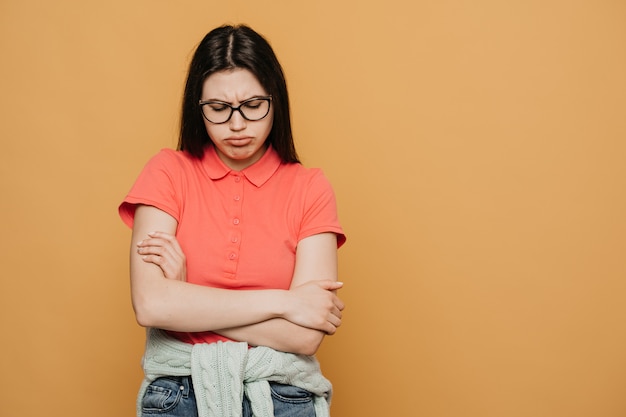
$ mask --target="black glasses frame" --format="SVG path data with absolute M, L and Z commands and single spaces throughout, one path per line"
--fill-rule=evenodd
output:
M 264 119 L 269 113 L 271 107 L 272 97 L 271 95 L 267 96 L 263 96 L 253 97 L 240 102 L 239 106 L 234 107 L 229 103 L 217 100 L 200 100 L 199 103 L 203 117 L 208 121 L 213 124 L 223 124 L 229 122 L 233 115 L 235 111 L 238 111 L 242 117 L 246 120 L 251 121 L 258 121 Z M 215 122 L 209 119 L 204 113 L 203 106 L 209 104 L 218 104 L 226 106 L 230 108 L 230 113 L 228 117 L 225 121 L 221 122 Z M 262 117 L 253 119 L 246 116 L 244 112 L 240 108 L 250 102 L 257 101 L 259 100 L 266 101 L 268 102 L 268 108 L 266 113 Z

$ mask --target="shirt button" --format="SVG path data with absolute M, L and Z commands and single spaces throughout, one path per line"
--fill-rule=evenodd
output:
M 235 201 L 240 201 L 241 197 L 238 195 L 236 195 L 233 197 Z
M 232 243 L 236 243 L 238 242 L 238 238 L 236 237 L 232 237 L 231 240 Z
M 240 222 L 241 221 L 237 218 L 236 218 L 234 219 L 233 220 L 233 224 L 238 225 Z
M 240 182 L 241 178 L 238 176 L 236 176 L 234 180 L 236 181 L 234 182 Z
M 228 257 L 229 257 L 230 260 L 234 260 L 236 258 L 236 254 L 232 252 L 231 252 Z

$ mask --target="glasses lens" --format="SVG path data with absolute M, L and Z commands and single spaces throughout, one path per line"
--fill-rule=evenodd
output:
M 261 99 L 253 99 L 245 102 L 240 105 L 240 110 L 245 118 L 251 121 L 254 121 L 262 119 L 269 113 L 270 104 L 270 100 L 265 98 Z
M 216 102 L 211 102 L 201 106 L 204 115 L 206 119 L 213 123 L 219 124 L 220 123 L 225 123 L 230 117 L 232 111 L 230 106 L 224 103 Z

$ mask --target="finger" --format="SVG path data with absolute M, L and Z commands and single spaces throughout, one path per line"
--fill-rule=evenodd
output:
M 146 239 L 137 245 L 139 253 L 148 254 L 155 254 L 163 256 L 169 256 L 173 259 L 184 259 L 182 252 L 177 252 L 173 245 L 164 240 L 158 239 Z
M 160 232 L 156 231 L 158 232 L 151 232 L 147 235 L 153 238 L 158 238 L 164 240 L 170 244 L 176 249 L 182 251 L 179 245 L 178 241 L 175 236 L 164 232 Z
M 158 247 L 153 247 L 149 248 L 141 248 L 136 251 L 143 257 L 141 258 L 148 258 L 151 262 L 156 263 L 163 265 L 167 263 L 171 263 L 173 260 L 171 254 L 166 250 L 162 248 Z
M 164 247 L 173 247 L 173 244 L 168 241 L 168 240 L 160 238 L 147 238 L 137 243 L 137 247 L 149 247 L 153 246 Z
M 317 281 L 313 282 L 318 285 L 321 288 L 325 290 L 331 291 L 335 291 L 342 288 L 343 286 L 343 282 L 330 280 L 321 280 Z
M 161 265 L 164 261 L 162 257 L 158 255 L 144 255 L 140 258 L 145 262 L 148 263 L 152 263 L 158 266 L 162 266 Z
M 143 255 L 142 256 L 142 260 L 148 263 L 152 263 L 158 266 L 162 269 L 165 276 L 170 276 L 174 271 L 173 266 L 177 264 L 172 260 L 167 253 L 162 254 L 152 253 L 148 253 Z
M 152 232 L 148 234 L 150 236 L 157 237 L 161 238 L 166 241 L 173 246 L 174 249 L 179 252 L 182 253 L 182 248 L 181 248 L 177 239 L 176 236 L 167 233 L 161 232 Z
M 334 317 L 336 317 L 340 319 L 342 318 L 342 314 L 341 310 L 340 310 L 336 308 L 332 310 L 331 313 Z
M 138 247 L 137 251 L 139 254 L 146 255 L 153 255 L 164 256 L 168 255 L 168 253 L 167 249 L 161 246 L 141 246 L 143 247 Z
M 161 232 L 149 232 L 146 238 L 141 242 L 146 242 L 151 240 L 152 239 L 157 241 L 172 242 L 176 241 L 176 237 L 172 235 L 167 233 Z
M 154 233 L 148 234 L 155 236 L 143 240 L 136 245 L 139 247 L 147 247 L 156 246 L 165 248 L 175 255 L 181 259 L 184 259 L 184 253 L 177 240 L 172 236 L 158 231 L 158 238 Z
M 328 321 L 337 327 L 341 324 L 342 317 L 341 313 L 337 311 L 338 312 L 333 311 L 332 313 L 331 311 L 328 317 Z
M 331 335 L 335 334 L 336 330 L 337 330 L 337 326 L 336 326 L 329 322 L 326 330 L 325 331 L 326 334 Z

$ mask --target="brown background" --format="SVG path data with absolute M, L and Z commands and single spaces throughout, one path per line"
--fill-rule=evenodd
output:
M 626 3 L 622 1 L 426 1 L 398 0 L 357 2 L 109 0 L 105 1 L 0 1 L 0 130 L 1 290 L 0 414 L 4 417 L 72 416 L 132 416 L 144 333 L 134 322 L 128 294 L 127 251 L 130 233 L 117 217 L 116 208 L 146 160 L 163 147 L 175 147 L 180 94 L 191 50 L 209 29 L 226 22 L 247 22 L 270 39 L 285 68 L 292 97 L 297 146 L 306 165 L 322 167 L 335 186 L 349 243 L 340 251 L 343 296 L 348 305 L 344 325 L 337 335 L 327 339 L 319 356 L 336 388 L 333 416 L 522 417 L 626 416 L 626 303 L 626 219 Z

